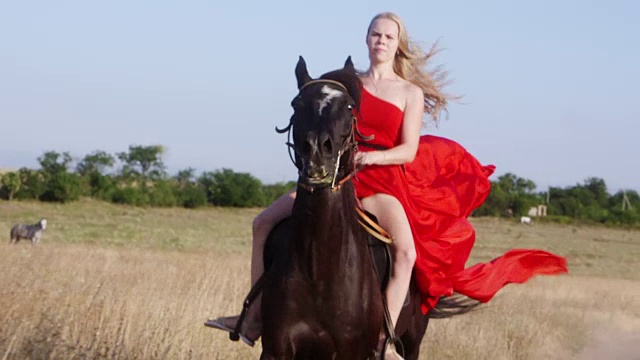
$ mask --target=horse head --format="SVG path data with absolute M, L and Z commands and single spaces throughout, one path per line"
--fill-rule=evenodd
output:
M 350 57 L 346 60 L 344 68 L 327 73 L 316 79 L 312 79 L 308 72 L 304 59 L 300 57 L 295 70 L 299 91 L 291 103 L 294 112 L 288 125 L 284 130 L 277 129 L 278 132 L 293 131 L 293 144 L 287 144 L 294 149 L 295 158 L 294 162 L 299 172 L 299 185 L 310 191 L 330 186 L 334 189 L 337 181 L 347 178 L 353 169 L 353 158 L 356 148 L 354 133 L 354 123 L 360 100 L 360 82 Z

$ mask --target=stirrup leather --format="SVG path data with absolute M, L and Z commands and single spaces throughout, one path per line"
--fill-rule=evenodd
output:
M 390 234 L 379 225 L 375 221 L 369 217 L 365 211 L 359 207 L 355 207 L 356 211 L 358 215 L 358 222 L 368 233 L 384 243 L 391 244 L 393 240 Z

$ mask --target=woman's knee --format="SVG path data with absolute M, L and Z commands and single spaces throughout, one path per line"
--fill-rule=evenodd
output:
M 369 211 L 373 213 L 377 216 L 381 226 L 386 229 L 394 239 L 393 250 L 395 262 L 399 265 L 413 267 L 417 257 L 413 236 L 408 218 L 402 205 L 397 198 L 387 194 L 377 194 L 362 200 L 363 206 Z
M 281 219 L 278 219 L 278 216 L 275 216 L 267 210 L 265 210 L 255 217 L 252 223 L 252 234 L 254 245 L 264 245 L 269 234 L 269 233 Z
M 295 191 L 291 191 L 277 199 L 277 200 L 255 217 L 252 223 L 252 229 L 254 241 L 263 243 L 265 242 L 269 232 L 274 228 L 276 224 L 288 216 L 290 216 L 295 196 Z
M 254 238 L 262 238 L 262 236 L 255 236 L 260 235 L 265 233 L 269 231 L 275 224 L 274 220 L 267 214 L 263 211 L 255 217 L 252 223 L 252 230 Z

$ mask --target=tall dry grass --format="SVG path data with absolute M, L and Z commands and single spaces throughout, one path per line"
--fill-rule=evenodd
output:
M 207 317 L 237 313 L 247 290 L 249 263 L 249 224 L 257 210 L 207 209 L 193 211 L 178 209 L 141 209 L 116 206 L 90 201 L 66 205 L 11 202 L 0 202 L 0 231 L 8 231 L 11 223 L 47 215 L 51 222 L 40 247 L 33 247 L 27 243 L 0 247 L 0 359 L 96 359 L 250 359 L 259 357 L 259 342 L 255 349 L 229 341 L 226 334 L 202 326 Z M 422 346 L 422 359 L 635 359 L 640 352 L 640 232 L 619 229 L 549 225 L 530 227 L 493 219 L 473 219 L 479 235 L 470 263 L 488 260 L 513 247 L 536 247 L 554 251 L 568 257 L 571 274 L 567 276 L 537 278 L 527 284 L 508 286 L 489 304 L 474 312 L 456 318 L 431 321 Z
M 256 352 L 229 342 L 201 324 L 214 313 L 230 313 L 236 311 L 248 283 L 239 272 L 246 269 L 246 260 L 238 256 L 223 256 L 211 252 L 199 253 L 184 253 L 134 249 L 113 249 L 79 245 L 50 245 L 33 249 L 29 246 L 3 248 L 0 268 L 2 272 L 0 304 L 2 325 L 0 332 L 0 353 L 10 358 L 70 358 L 204 359 L 227 358 L 226 353 L 231 352 L 235 358 L 254 358 Z

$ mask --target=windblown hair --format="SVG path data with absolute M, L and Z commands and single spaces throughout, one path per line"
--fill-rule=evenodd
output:
M 443 88 L 452 83 L 447 80 L 448 72 L 444 70 L 442 66 L 438 66 L 431 70 L 427 70 L 427 66 L 429 62 L 440 50 L 437 42 L 433 44 L 428 52 L 424 52 L 419 45 L 409 39 L 405 26 L 399 16 L 391 12 L 383 12 L 375 16 L 371 21 L 368 28 L 367 33 L 368 34 L 374 22 L 379 19 L 387 19 L 393 21 L 397 24 L 399 30 L 398 43 L 398 52 L 395 56 L 393 68 L 397 75 L 421 88 L 424 95 L 424 112 L 430 115 L 434 121 L 438 120 L 442 111 L 446 112 L 449 100 L 456 100 L 460 98 L 458 97 L 443 93 Z

